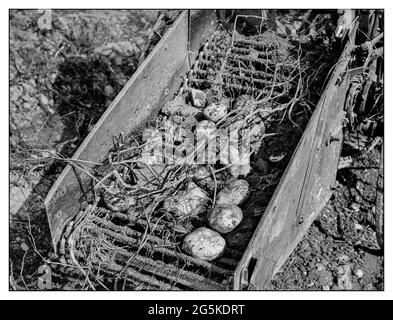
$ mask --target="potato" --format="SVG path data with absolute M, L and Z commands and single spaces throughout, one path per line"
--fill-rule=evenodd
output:
M 183 245 L 183 250 L 188 254 L 194 257 L 202 260 L 211 261 L 215 259 L 220 256 L 224 252 L 226 245 L 225 239 L 217 232 L 212 230 L 205 227 L 202 227 L 195 230 L 189 234 L 184 238 Z
M 217 192 L 225 186 L 224 182 L 229 175 L 222 172 L 216 173 L 213 177 L 212 171 L 209 167 L 202 165 L 196 165 L 191 172 L 192 178 L 195 183 L 204 190 L 211 194 L 217 187 Z M 215 175 L 215 180 L 214 178 Z
M 213 209 L 208 215 L 208 223 L 210 227 L 214 230 L 224 234 L 229 232 L 236 228 L 239 225 L 243 218 L 243 214 L 241 209 L 238 206 L 230 204 L 224 204 L 220 205 L 216 205 Z
M 212 177 L 212 173 L 210 169 L 208 167 L 199 165 L 194 168 L 193 167 L 192 173 L 193 179 L 197 185 L 203 189 L 210 191 L 214 190 L 214 186 L 215 186 L 214 180 Z
M 195 217 L 199 215 L 206 210 L 206 206 L 209 199 L 208 195 L 199 187 L 195 183 L 191 182 L 188 185 L 187 190 L 180 192 L 174 196 L 167 199 L 164 203 L 163 208 L 167 211 L 173 214 L 176 219 L 181 219 Z
M 209 120 L 214 121 L 212 122 L 217 122 L 224 118 L 227 115 L 228 111 L 228 107 L 225 105 L 221 103 L 212 103 L 204 109 L 204 116 Z
M 199 112 L 200 114 L 201 110 L 197 108 L 187 105 L 183 98 L 184 97 L 178 96 L 165 104 L 165 105 L 162 109 L 162 111 L 165 115 L 170 116 L 179 115 L 183 117 L 187 117 L 196 116 Z
M 217 196 L 216 204 L 220 205 L 223 204 L 231 204 L 239 206 L 244 203 L 249 194 L 249 184 L 246 180 L 242 179 L 238 179 L 231 183 L 219 192 Z

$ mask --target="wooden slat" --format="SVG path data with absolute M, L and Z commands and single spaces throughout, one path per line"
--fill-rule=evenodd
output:
M 122 132 L 127 133 L 134 132 L 144 126 L 150 117 L 156 114 L 165 102 L 172 98 L 179 88 L 184 74 L 188 69 L 187 45 L 188 41 L 188 12 L 184 11 L 145 60 L 112 103 L 76 152 L 73 158 L 95 162 L 101 162 L 112 145 L 112 138 Z M 64 226 L 79 212 L 81 199 L 88 197 L 91 182 L 89 177 L 83 172 L 68 165 L 64 170 L 48 194 L 45 201 L 52 239 L 55 250 Z
M 312 223 L 331 195 L 331 186 L 335 179 L 336 171 L 341 148 L 342 134 L 340 127 L 349 80 L 342 77 L 342 73 L 346 70 L 349 55 L 354 43 L 355 32 L 351 32 L 351 40 L 347 44 L 324 92 L 288 166 L 259 224 L 235 272 L 234 281 L 234 290 L 240 290 L 247 286 L 249 290 L 264 289 L 274 275 L 293 251 L 297 244 L 303 237 Z M 332 134 L 339 140 L 328 144 L 327 140 Z

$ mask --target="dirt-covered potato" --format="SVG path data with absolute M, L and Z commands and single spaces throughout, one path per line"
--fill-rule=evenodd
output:
M 183 97 L 179 96 L 166 103 L 164 107 L 163 106 L 162 111 L 165 115 L 170 116 L 179 115 L 183 117 L 187 117 L 196 116 L 199 112 L 200 114 L 201 110 L 192 106 L 186 104 Z
M 238 206 L 229 204 L 224 204 L 220 205 L 216 205 L 213 209 L 208 215 L 208 223 L 210 227 L 214 230 L 224 234 L 229 232 L 236 228 L 239 225 L 243 218 L 243 214 L 241 209 Z
M 173 214 L 175 218 L 179 219 L 195 217 L 197 216 L 206 210 L 206 206 L 209 199 L 208 195 L 199 187 L 194 183 L 190 182 L 186 190 L 179 193 L 167 199 L 164 203 L 163 208 L 167 211 Z
M 214 184 L 214 179 L 212 178 L 212 174 L 211 170 L 207 167 L 206 166 L 198 165 L 192 171 L 193 180 L 197 185 L 203 189 L 210 191 L 214 190 L 215 182 Z
M 233 204 L 238 206 L 243 204 L 249 194 L 249 184 L 246 180 L 242 179 L 238 179 L 228 185 L 217 194 L 216 204 L 220 205 L 223 204 Z
M 212 103 L 204 109 L 204 116 L 209 120 L 214 121 L 212 122 L 217 122 L 224 118 L 227 115 L 228 111 L 228 107 L 225 105 L 221 103 Z
M 211 261 L 217 258 L 224 252 L 226 245 L 225 239 L 217 232 L 212 230 L 205 227 L 202 227 L 195 230 L 189 234 L 184 238 L 183 245 L 183 250 L 188 254 L 194 257 L 202 260 Z
M 217 192 L 222 189 L 225 185 L 226 178 L 230 178 L 229 173 L 221 172 L 215 173 L 214 177 L 211 170 L 208 166 L 200 165 L 196 165 L 191 172 L 192 178 L 195 183 L 204 190 L 212 194 L 217 187 Z

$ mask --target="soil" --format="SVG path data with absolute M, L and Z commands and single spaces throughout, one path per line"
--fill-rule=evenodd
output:
M 86 136 L 100 116 L 136 69 L 145 42 L 159 12 L 154 10 L 53 10 L 45 13 L 38 10 L 10 10 L 10 285 L 11 289 L 32 290 L 39 289 L 38 282 L 39 269 L 44 263 L 51 251 L 51 240 L 43 202 L 48 191 L 66 164 L 61 158 L 71 156 Z M 45 15 L 51 16 L 50 29 L 41 23 Z
M 142 49 L 157 15 L 157 11 L 123 10 L 108 11 L 92 10 L 56 10 L 52 12 L 52 30 L 41 29 L 37 21 L 43 15 L 35 10 L 11 10 L 10 19 L 10 205 L 10 288 L 16 290 L 43 290 L 39 277 L 43 274 L 42 268 L 51 257 L 51 241 L 43 201 L 51 186 L 65 165 L 61 158 L 71 156 L 103 112 L 136 69 Z M 376 212 L 383 211 L 382 202 L 376 202 L 377 194 L 383 192 L 383 174 L 380 169 L 380 145 L 364 158 L 355 161 L 351 167 L 338 171 L 336 189 L 333 196 L 289 258 L 272 280 L 269 290 L 383 290 L 383 252 L 377 243 L 375 221 Z M 245 210 L 253 216 L 264 209 L 274 191 L 276 180 L 272 175 L 272 184 L 267 180 L 265 189 L 254 195 L 255 199 Z M 251 185 L 260 184 L 260 174 L 266 174 L 272 167 L 265 157 L 255 157 L 253 165 L 255 169 L 248 178 Z M 59 270 L 51 289 L 77 289 L 81 287 L 71 278 L 61 277 L 61 272 L 68 271 L 64 268 Z M 287 19 L 278 26 L 287 34 L 293 33 L 289 27 L 294 22 Z M 273 172 L 281 173 L 290 158 L 289 153 Z M 325 32 L 332 32 L 328 25 Z M 245 247 L 247 242 L 237 244 Z
M 383 290 L 384 284 L 383 252 L 377 243 L 375 221 L 376 213 L 384 208 L 377 208 L 377 194 L 383 192 L 382 184 L 383 176 L 379 174 L 380 146 L 364 158 L 355 162 L 351 168 L 342 169 L 338 171 L 336 189 L 332 197 L 310 228 L 306 235 L 273 279 L 269 289 L 274 290 Z M 343 274 L 343 269 L 348 270 Z M 382 201 L 378 205 L 383 206 Z

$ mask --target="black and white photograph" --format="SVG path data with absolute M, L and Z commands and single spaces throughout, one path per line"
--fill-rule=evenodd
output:
M 385 223 L 384 189 L 385 79 L 384 46 L 385 10 L 381 8 L 340 8 L 318 9 L 304 7 L 297 9 L 230 8 L 110 9 L 9 9 L 8 114 L 9 181 L 8 250 L 8 292 L 52 291 L 101 292 L 161 291 L 239 291 L 266 292 L 324 292 L 327 296 L 340 292 L 385 292 Z

